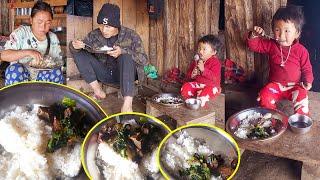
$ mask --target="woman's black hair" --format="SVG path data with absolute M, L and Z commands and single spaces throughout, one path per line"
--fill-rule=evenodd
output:
M 50 13 L 51 17 L 52 18 L 53 18 L 53 14 L 50 4 L 47 3 L 42 1 L 43 0 L 40 0 L 36 2 L 33 7 L 31 12 L 31 16 L 32 18 L 40 11 L 45 11 Z
M 272 28 L 274 28 L 275 22 L 275 21 L 282 20 L 286 22 L 290 21 L 290 22 L 294 23 L 296 29 L 300 32 L 302 31 L 302 28 L 305 22 L 304 21 L 304 16 L 302 8 L 303 7 L 291 5 L 287 5 L 289 6 L 281 7 L 279 8 L 274 15 L 272 19 Z
M 204 36 L 199 39 L 198 44 L 201 43 L 205 43 L 210 44 L 211 47 L 215 50 L 219 52 L 221 50 L 222 44 L 218 37 L 214 35 L 209 34 L 209 35 Z

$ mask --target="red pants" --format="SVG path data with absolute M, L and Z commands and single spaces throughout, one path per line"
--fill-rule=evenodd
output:
M 205 103 L 209 101 L 209 99 L 212 99 L 221 92 L 221 91 L 220 87 L 210 86 L 203 84 L 195 82 L 188 82 L 184 84 L 183 85 L 181 89 L 181 94 L 185 100 L 186 99 L 193 97 L 196 97 L 201 100 L 201 105 L 202 107 L 206 104 Z
M 308 101 L 307 90 L 300 86 L 301 85 L 284 86 L 278 83 L 269 83 L 264 87 L 263 87 L 259 94 L 258 100 L 260 104 L 260 106 L 268 108 L 275 109 L 276 108 L 276 104 L 278 101 L 282 99 L 286 99 L 292 101 L 294 105 L 294 112 L 296 113 L 308 115 L 309 111 L 308 105 Z

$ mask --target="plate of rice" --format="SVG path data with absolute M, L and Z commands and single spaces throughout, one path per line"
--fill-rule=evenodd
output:
M 283 133 L 284 133 L 288 125 L 288 118 L 283 112 L 276 110 L 259 107 L 254 107 L 256 108 L 251 108 L 243 110 L 231 116 L 227 121 L 226 128 L 229 133 L 236 139 L 240 140 L 253 141 L 263 141 L 270 140 L 274 139 L 278 137 Z
M 240 153 L 235 141 L 224 131 L 215 127 L 208 126 L 201 124 L 196 124 L 179 128 L 171 133 L 161 142 L 158 159 L 161 171 L 166 178 L 171 179 L 215 179 L 220 180 L 229 179 L 233 177 L 239 166 Z
M 85 134 L 93 125 L 97 121 L 105 117 L 105 113 L 91 100 L 86 97 L 82 94 L 65 86 L 52 83 L 41 83 L 22 83 L 2 89 L 0 93 L 0 132 L 0 170 L 1 178 L 6 179 L 72 179 L 85 178 L 85 174 L 82 169 L 80 156 L 81 144 Z M 86 126 L 84 130 L 80 128 Z
M 85 140 L 82 151 L 82 162 L 88 176 L 94 179 L 117 179 L 128 180 L 157 179 L 161 179 L 162 176 L 156 162 L 156 157 L 158 146 L 163 138 L 169 133 L 170 129 L 159 121 L 143 115 L 133 115 L 114 115 L 98 124 L 90 131 Z

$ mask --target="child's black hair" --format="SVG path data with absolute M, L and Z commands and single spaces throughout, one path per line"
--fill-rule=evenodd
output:
M 275 21 L 282 20 L 286 22 L 290 21 L 290 22 L 294 23 L 296 29 L 300 32 L 302 31 L 302 28 L 305 22 L 304 21 L 304 16 L 303 11 L 301 6 L 288 5 L 290 6 L 281 7 L 277 10 L 273 17 L 272 22 L 272 28 L 274 28 Z
M 51 7 L 48 3 L 44 2 L 41 0 L 40 0 L 36 2 L 33 7 L 31 13 L 31 14 L 32 19 L 37 13 L 41 11 L 45 11 L 50 13 L 51 18 L 53 18 L 53 13 Z
M 222 44 L 218 37 L 217 37 L 214 35 L 210 35 L 212 34 L 201 37 L 198 41 L 198 45 L 200 43 L 205 43 L 210 44 L 211 47 L 218 52 L 219 52 L 221 47 L 222 47 Z

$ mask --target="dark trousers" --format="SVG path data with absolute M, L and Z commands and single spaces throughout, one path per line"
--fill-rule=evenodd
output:
M 121 92 L 123 96 L 134 96 L 134 83 L 136 75 L 136 66 L 134 61 L 130 55 L 126 54 L 121 54 L 117 59 L 109 58 L 106 60 L 110 62 L 103 61 L 98 59 L 90 53 L 84 50 L 79 50 L 81 51 L 73 53 L 73 57 L 82 77 L 84 78 L 87 83 L 90 83 L 97 80 L 103 83 L 109 83 L 113 84 L 120 85 Z

